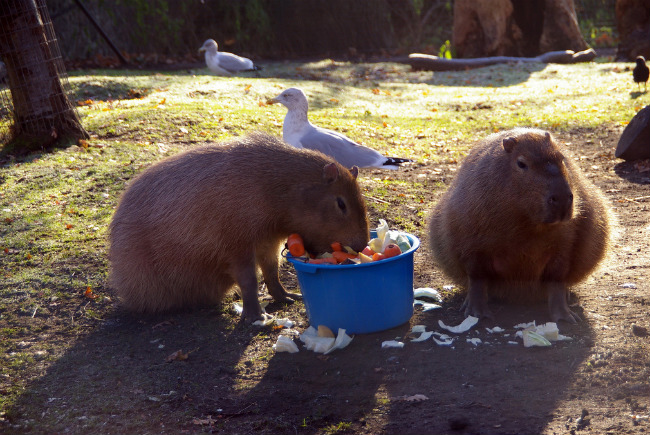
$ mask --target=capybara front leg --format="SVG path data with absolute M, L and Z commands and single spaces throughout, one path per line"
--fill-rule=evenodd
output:
M 243 311 L 242 315 L 244 320 L 248 322 L 253 322 L 257 320 L 263 320 L 262 311 L 258 298 L 258 284 L 256 270 L 255 264 L 251 263 L 238 266 L 234 272 L 234 278 L 240 289 L 243 306 Z
M 479 318 L 485 318 L 483 317 L 493 318 L 493 315 L 487 304 L 488 300 L 488 291 L 487 281 L 480 279 L 474 279 L 470 277 L 469 280 L 469 286 L 466 298 L 461 307 L 461 308 L 466 316 L 473 316 Z
M 569 308 L 568 301 L 568 289 L 563 283 L 557 282 L 547 283 L 546 285 L 548 293 L 548 302 L 550 315 L 553 322 L 557 322 L 561 320 L 567 321 L 569 323 L 575 324 L 581 320 L 578 314 L 574 312 Z
M 278 250 L 274 248 L 261 255 L 259 255 L 257 260 L 265 281 L 269 293 L 276 302 L 292 302 L 303 297 L 301 294 L 288 292 L 284 287 L 279 280 L 279 276 L 278 269 L 279 267 L 277 255 L 274 254 Z

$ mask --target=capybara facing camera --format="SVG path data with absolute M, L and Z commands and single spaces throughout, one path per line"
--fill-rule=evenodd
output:
M 461 286 L 467 286 L 467 295 L 463 305 L 466 314 L 481 317 L 493 316 L 487 305 L 488 296 L 497 296 L 512 300 L 535 300 L 541 296 L 547 298 L 552 321 L 564 320 L 573 323 L 581 319 L 568 306 L 569 286 L 584 280 L 604 257 L 609 246 L 611 214 L 606 201 L 598 189 L 587 180 L 572 160 L 564 155 L 550 133 L 542 130 L 520 128 L 491 135 L 473 148 L 464 161 L 451 185 L 433 209 L 429 227 L 430 245 L 436 262 L 448 276 Z
M 334 240 L 357 249 L 362 250 L 370 239 L 365 204 L 356 181 L 358 168 L 346 169 L 321 153 L 293 148 L 266 134 L 256 133 L 229 143 L 202 146 L 166 159 L 151 166 L 129 183 L 121 198 L 110 225 L 109 283 L 127 308 L 137 312 L 159 312 L 177 308 L 219 303 L 235 283 L 239 288 L 243 303 L 243 316 L 248 322 L 262 318 L 258 295 L 257 269 L 261 271 L 269 292 L 276 301 L 287 301 L 296 295 L 287 292 L 278 279 L 278 257 L 282 244 L 290 233 L 302 234 L 307 251 L 324 252 Z

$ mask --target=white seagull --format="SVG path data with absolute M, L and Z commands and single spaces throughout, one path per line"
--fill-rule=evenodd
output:
M 255 66 L 250 59 L 227 52 L 218 52 L 218 44 L 212 39 L 207 39 L 199 50 L 198 52 L 205 51 L 205 59 L 207 67 L 213 72 L 219 75 L 230 76 L 236 73 L 246 71 L 256 71 L 262 68 L 261 67 Z
M 330 156 L 344 166 L 350 168 L 354 166 L 363 167 L 371 167 L 389 169 L 398 169 L 401 163 L 413 161 L 409 159 L 386 157 L 372 149 L 361 145 L 353 141 L 341 133 L 316 126 L 310 123 L 307 116 L 308 108 L 308 102 L 303 90 L 296 88 L 288 88 L 269 102 L 283 104 L 288 110 L 283 123 L 283 141 L 297 148 L 306 148 L 316 150 Z

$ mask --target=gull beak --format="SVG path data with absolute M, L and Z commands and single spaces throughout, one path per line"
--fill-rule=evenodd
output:
M 266 104 L 271 105 L 277 103 L 278 103 L 280 102 L 276 99 L 278 98 L 271 98 L 266 101 Z
M 199 54 L 200 53 L 204 51 L 206 51 L 206 50 L 205 46 L 202 46 L 202 47 L 198 49 Z

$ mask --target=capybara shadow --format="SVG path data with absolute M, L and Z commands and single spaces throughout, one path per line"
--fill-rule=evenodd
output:
M 303 237 L 306 249 L 311 252 L 325 252 L 334 240 L 360 250 L 368 243 L 369 235 L 365 204 L 356 181 L 358 168 L 348 170 L 325 155 L 312 151 L 295 149 L 266 134 L 257 133 L 228 143 L 202 146 L 158 162 L 132 180 L 122 195 L 110 225 L 109 240 L 109 285 L 116 290 L 122 304 L 129 310 L 140 313 L 151 313 L 218 303 L 237 284 L 243 301 L 243 317 L 250 322 L 263 317 L 258 297 L 257 269 L 261 271 L 269 292 L 276 301 L 285 301 L 296 295 L 288 293 L 279 281 L 278 260 L 280 249 L 289 234 L 298 233 Z
M 595 269 L 608 250 L 611 228 L 611 211 L 601 192 L 585 178 L 573 160 L 565 155 L 550 134 L 544 130 L 519 128 L 491 135 L 474 147 L 463 162 L 453 182 L 432 211 L 429 228 L 429 241 L 436 262 L 446 274 L 458 284 L 467 287 L 467 295 L 463 305 L 466 314 L 484 318 L 493 316 L 487 305 L 489 295 L 521 302 L 547 299 L 552 320 L 563 320 L 573 323 L 581 319 L 568 306 L 569 287 L 582 281 Z

